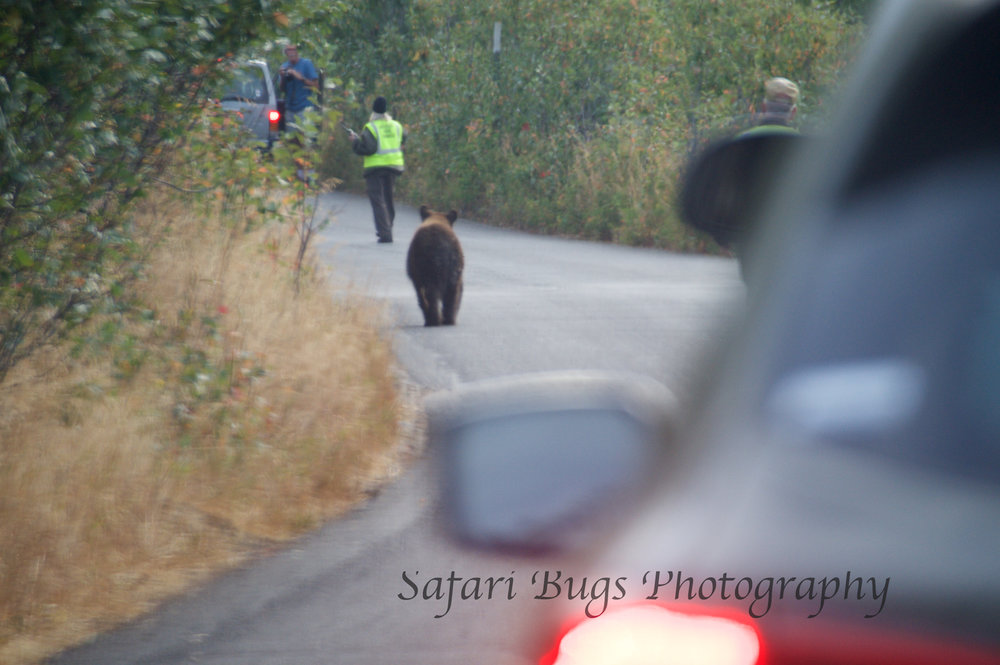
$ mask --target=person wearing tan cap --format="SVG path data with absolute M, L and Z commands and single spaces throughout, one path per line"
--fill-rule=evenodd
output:
M 709 224 L 698 227 L 709 232 L 719 245 L 731 249 L 739 260 L 741 276 L 748 283 L 749 268 L 752 258 L 752 246 L 757 224 L 756 216 L 772 187 L 780 183 L 782 163 L 788 152 L 804 139 L 792 124 L 796 116 L 799 93 L 798 85 L 786 78 L 777 77 L 766 80 L 763 102 L 754 127 L 738 134 L 731 140 L 721 145 L 717 158 L 731 174 L 739 174 L 738 184 L 726 191 L 724 196 L 715 196 Z M 736 177 L 728 179 L 734 183 L 738 182 Z
M 781 77 L 774 77 L 765 82 L 765 92 L 761 112 L 758 116 L 755 127 L 741 135 L 769 132 L 775 132 L 798 133 L 792 125 L 796 115 L 799 96 L 799 87 L 789 79 Z

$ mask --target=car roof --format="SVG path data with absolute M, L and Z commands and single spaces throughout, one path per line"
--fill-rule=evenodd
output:
M 889 3 L 883 14 L 889 27 L 872 35 L 872 49 L 863 60 L 846 105 L 849 116 L 868 106 L 870 116 L 862 114 L 854 160 L 847 160 L 850 171 L 838 195 L 851 195 L 933 161 L 986 150 L 997 150 L 999 135 L 997 110 L 1000 106 L 1000 39 L 1000 4 L 994 2 L 909 0 Z M 840 131 L 846 131 L 849 118 L 841 118 Z

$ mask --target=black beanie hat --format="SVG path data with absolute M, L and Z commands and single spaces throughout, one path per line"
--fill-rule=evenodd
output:
M 385 113 L 387 108 L 387 103 L 384 97 L 379 96 L 374 100 L 373 107 L 373 111 L 376 113 Z

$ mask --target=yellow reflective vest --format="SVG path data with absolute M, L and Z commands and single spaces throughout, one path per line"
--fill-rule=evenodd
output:
M 402 148 L 403 134 L 402 125 L 397 121 L 387 118 L 380 118 L 366 124 L 365 129 L 369 130 L 376 140 L 378 148 L 375 154 L 365 156 L 363 165 L 364 169 L 379 167 L 392 167 L 402 172 L 404 165 L 404 160 Z

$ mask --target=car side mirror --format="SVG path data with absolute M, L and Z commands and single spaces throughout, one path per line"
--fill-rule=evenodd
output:
M 732 248 L 752 234 L 767 197 L 778 181 L 790 153 L 809 140 L 792 132 L 761 132 L 719 141 L 710 145 L 690 161 L 682 180 L 680 199 L 680 215 L 683 222 L 709 234 L 721 247 Z
M 650 487 L 659 469 L 676 415 L 676 399 L 662 384 L 645 377 L 585 372 L 559 372 L 524 376 L 465 385 L 458 389 L 433 395 L 427 401 L 429 434 L 444 497 L 444 513 L 448 529 L 463 543 L 482 548 L 533 553 L 564 551 L 583 547 Z

